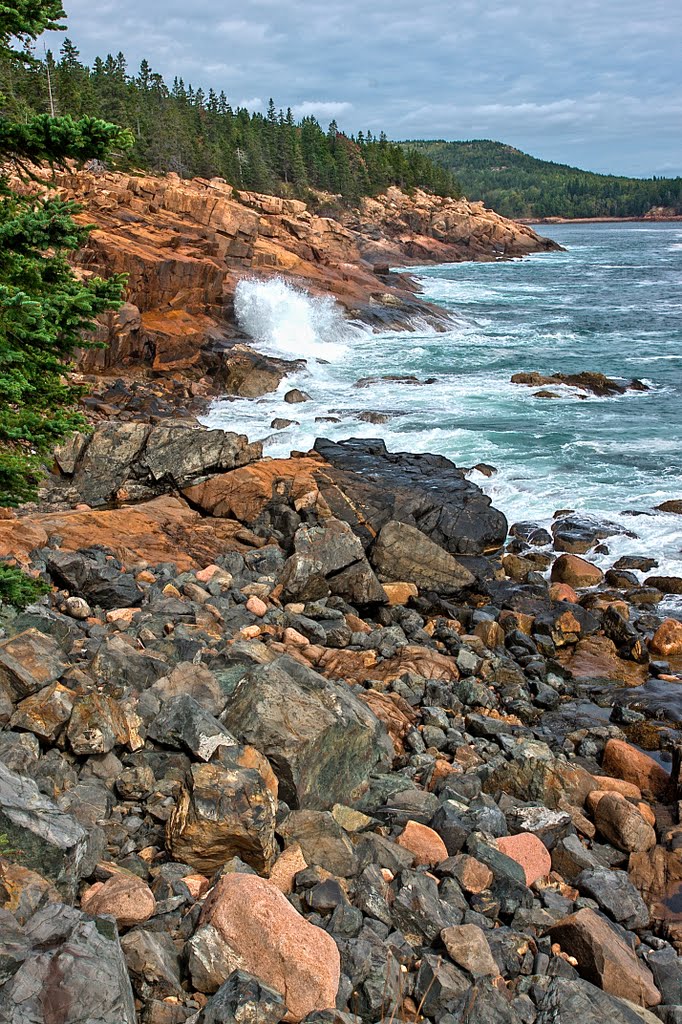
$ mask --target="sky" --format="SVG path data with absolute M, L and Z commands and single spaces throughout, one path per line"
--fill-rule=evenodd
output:
M 332 117 L 348 132 L 385 130 L 390 138 L 497 139 L 539 157 L 603 172 L 642 176 L 682 174 L 682 4 L 675 0 L 515 0 L 245 0 L 237 6 L 217 0 L 65 0 L 69 37 L 79 46 L 83 61 L 123 50 L 134 72 L 144 56 L 170 83 L 176 74 L 196 87 L 224 89 L 232 104 L 264 110 L 271 95 L 278 107 L 291 106 L 297 116 L 312 114 L 325 124 Z M 57 51 L 62 40 L 52 33 L 46 43 Z

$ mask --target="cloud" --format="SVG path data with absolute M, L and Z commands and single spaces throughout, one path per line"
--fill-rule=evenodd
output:
M 190 15 L 186 0 L 67 0 L 68 35 L 79 45 L 85 60 L 123 49 L 133 70 L 144 57 L 170 81 L 176 74 L 196 87 L 224 89 L 231 101 L 262 110 L 262 97 L 273 97 L 277 106 L 326 119 L 334 117 L 347 131 L 385 130 L 390 137 L 453 138 L 495 137 L 543 157 L 605 171 L 652 174 L 665 167 L 682 171 L 682 139 L 679 128 L 682 82 L 679 42 L 682 32 L 682 7 L 677 0 L 650 0 L 644 9 L 640 0 L 578 0 L 562 5 L 531 0 L 431 0 L 417 10 L 413 0 L 266 0 L 253 0 L 233 13 L 222 0 L 193 0 Z M 53 33 L 49 44 L 58 50 L 62 40 Z
M 305 101 L 293 107 L 293 113 L 298 118 L 311 116 L 325 120 L 335 119 L 339 117 L 352 109 L 352 103 L 345 101 Z

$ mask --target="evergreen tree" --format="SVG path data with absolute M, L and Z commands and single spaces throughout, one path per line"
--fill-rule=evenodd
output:
M 23 188 L 13 187 L 6 172 L 0 178 L 0 505 L 14 505 L 33 496 L 39 479 L 41 461 L 58 440 L 82 422 L 75 408 L 80 392 L 66 377 L 74 347 L 82 343 L 82 333 L 93 328 L 96 316 L 121 304 L 122 278 L 78 280 L 67 261 L 67 254 L 83 245 L 88 233 L 72 220 L 78 208 L 46 194 L 31 195 L 26 180 Z M 0 159 L 35 176 L 30 167 L 41 162 L 59 166 L 67 160 L 106 159 L 112 147 L 128 145 L 131 139 L 119 127 L 89 116 L 76 120 L 69 116 L 54 118 L 39 113 L 20 123 L 8 116 L 4 96 L 0 96 Z M 12 8 L 0 5 L 0 55 L 20 68 L 36 61 L 24 48 L 44 30 L 57 28 L 63 13 L 60 0 L 16 0 Z

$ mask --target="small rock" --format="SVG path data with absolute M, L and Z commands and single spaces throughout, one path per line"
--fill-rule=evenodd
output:
M 500 973 L 482 929 L 474 924 L 466 924 L 445 929 L 441 933 L 441 938 L 451 959 L 459 966 L 477 976 L 490 976 L 495 977 Z
M 594 814 L 595 825 L 604 837 L 619 849 L 629 853 L 645 852 L 656 845 L 656 835 L 654 830 L 637 809 L 619 794 L 613 793 L 605 793 L 597 804 Z
M 406 824 L 403 831 L 396 840 L 397 844 L 411 852 L 414 856 L 416 864 L 432 867 L 437 865 L 448 857 L 448 852 L 444 842 L 434 830 L 423 824 L 410 820 Z
M 550 576 L 552 583 L 563 583 L 575 589 L 580 589 L 598 586 L 604 579 L 604 573 L 596 566 L 574 554 L 563 554 L 553 564 Z
M 526 884 L 530 886 L 551 872 L 551 856 L 545 845 L 537 836 L 530 833 L 521 833 L 511 836 L 498 838 L 496 842 L 499 849 L 509 857 L 521 865 L 525 872 Z
M 92 916 L 110 915 L 115 918 L 119 927 L 131 927 L 145 922 L 156 912 L 156 899 L 146 883 L 136 876 L 122 873 L 113 876 L 104 883 L 97 883 L 86 890 L 81 899 L 81 909 Z
M 284 396 L 284 401 L 290 404 L 300 404 L 311 400 L 311 397 L 306 393 L 298 389 L 290 389 Z
M 664 657 L 676 656 L 682 654 L 682 622 L 672 619 L 666 619 L 658 628 L 655 633 L 649 644 L 649 650 L 654 654 Z
M 268 608 L 264 601 L 254 595 L 248 598 L 246 605 L 246 610 L 259 617 L 266 615 Z

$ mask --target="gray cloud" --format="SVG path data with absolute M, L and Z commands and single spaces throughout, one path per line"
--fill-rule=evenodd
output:
M 425 0 L 419 10 L 412 0 L 252 0 L 236 10 L 217 0 L 106 0 L 66 0 L 69 36 L 79 45 L 85 60 L 123 50 L 133 71 L 144 56 L 170 81 L 177 74 L 194 85 L 225 90 L 232 102 L 262 109 L 272 94 L 278 106 L 291 106 L 298 116 L 311 113 L 323 121 L 335 117 L 346 130 L 385 130 L 391 138 L 496 138 L 543 157 L 603 171 L 631 174 L 682 173 L 682 76 L 678 42 L 682 34 L 682 7 L 677 0 L 651 0 L 644 9 L 640 0 L 574 0 L 571 4 L 532 0 Z

